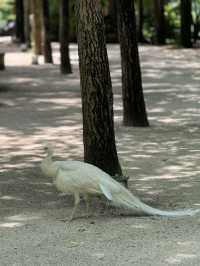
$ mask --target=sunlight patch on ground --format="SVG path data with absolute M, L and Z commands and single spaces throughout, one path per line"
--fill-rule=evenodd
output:
M 156 179 L 160 180 L 164 179 L 162 180 L 167 180 L 176 179 L 180 176 L 178 174 L 176 175 L 162 174 L 163 175 L 155 176 L 156 175 L 152 176 L 150 175 L 146 177 L 141 178 L 142 181 L 156 180 Z
M 187 260 L 189 264 L 190 262 L 191 264 L 190 260 L 193 260 L 199 257 L 195 254 L 183 254 L 185 253 L 180 254 L 182 253 L 178 254 L 173 257 L 168 258 L 167 261 L 169 264 L 176 265 L 182 265 L 182 263 L 186 263 Z
M 6 222 L 8 223 L 4 222 L 6 223 L 0 223 L 0 228 L 11 228 L 20 227 L 24 225 L 23 223 L 15 222 Z
M 58 98 L 48 99 L 48 98 L 46 99 L 42 98 L 44 99 L 37 98 L 39 99 L 34 99 L 32 102 L 36 104 L 41 103 L 50 103 L 55 104 L 59 106 L 63 106 L 66 107 L 71 106 L 76 107 L 74 106 L 79 107 L 81 107 L 81 99 L 79 98 L 74 98 L 74 97 L 70 99 L 62 99 Z
M 4 195 L 5 196 L 1 196 L 0 199 L 1 200 L 16 200 L 14 201 L 18 200 L 16 201 L 22 201 L 23 199 L 15 196 L 14 198 L 14 196 Z
M 9 265 L 14 261 L 19 264 L 40 264 L 43 255 L 45 264 L 51 250 L 60 259 L 67 254 L 63 261 L 63 266 L 72 254 L 72 261 L 77 255 L 77 249 L 70 249 L 70 254 L 66 251 L 67 245 L 63 246 L 63 237 L 69 242 L 69 231 L 66 231 L 66 225 L 57 219 L 67 214 L 73 203 L 71 198 L 62 198 L 56 192 L 51 180 L 43 177 L 38 167 L 44 155 L 43 142 L 48 141 L 55 146 L 56 159 L 74 159 L 78 160 L 83 158 L 82 123 L 77 47 L 74 43 L 70 48 L 74 74 L 66 76 L 59 74 L 59 46 L 53 44 L 55 65 L 44 65 L 41 57 L 39 66 L 30 66 L 31 54 L 14 53 L 8 52 L 6 56 L 7 71 L 0 72 L 2 85 L 1 96 L 0 136 L 1 154 L 0 160 L 1 166 L 1 183 L 2 191 L 0 199 L 4 206 L 1 210 L 3 220 L 0 224 L 3 245 L 2 252 L 4 256 L 2 262 L 6 262 L 7 255 L 11 254 Z M 108 45 L 111 74 L 113 83 L 116 138 L 120 162 L 123 170 L 130 178 L 130 189 L 152 206 L 158 206 L 162 209 L 176 209 L 180 206 L 189 207 L 194 206 L 199 208 L 199 178 L 200 174 L 199 157 L 200 152 L 199 135 L 200 121 L 199 104 L 200 100 L 198 79 L 200 66 L 199 57 L 199 50 L 187 50 L 148 46 L 140 47 L 142 66 L 144 92 L 151 128 L 139 128 L 123 127 L 122 122 L 122 115 L 120 50 L 118 45 Z M 78 219 L 71 224 L 72 235 L 76 243 L 84 243 L 83 258 L 85 254 L 85 247 L 94 250 L 94 246 L 98 248 L 95 252 L 99 258 L 112 260 L 112 255 L 118 253 L 120 266 L 127 263 L 125 259 L 133 257 L 129 264 L 145 265 L 145 263 L 160 265 L 199 265 L 199 233 L 199 218 L 164 219 L 148 217 L 134 218 L 98 216 L 87 219 Z M 23 59 L 18 62 L 21 67 L 15 67 L 11 61 L 12 56 Z M 16 256 L 21 256 L 20 251 L 24 257 L 24 262 L 17 261 Z M 121 251 L 130 250 L 130 253 L 123 255 Z M 11 245 L 18 248 L 11 251 Z M 102 225 L 105 231 L 102 237 Z M 31 210 L 30 215 L 24 214 Z M 114 237 L 110 235 L 114 231 Z M 56 265 L 54 261 L 50 264 Z M 40 212 L 37 216 L 38 208 Z
M 136 229 L 149 229 L 151 226 L 148 224 L 133 224 L 135 225 L 131 225 L 130 227 Z
M 34 215 L 36 216 L 31 215 L 19 214 L 20 215 L 15 215 L 7 217 L 7 220 L 12 221 L 17 221 L 15 222 L 19 221 L 18 222 L 20 221 L 21 222 L 33 220 L 40 219 L 41 217 L 37 215 L 38 216 Z
M 24 226 L 28 222 L 35 220 L 41 219 L 41 215 L 23 214 L 19 214 L 17 215 L 13 215 L 5 217 L 4 218 L 5 222 L 1 222 L 0 224 L 0 228 L 12 228 Z

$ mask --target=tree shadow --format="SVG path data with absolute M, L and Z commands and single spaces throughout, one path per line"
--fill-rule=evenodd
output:
M 198 176 L 200 172 L 199 161 L 199 126 L 200 122 L 199 107 L 200 96 L 198 88 L 198 72 L 200 67 L 195 52 L 179 54 L 183 51 L 172 50 L 169 55 L 168 48 L 143 46 L 140 48 L 144 86 L 144 90 L 151 128 L 128 128 L 122 126 L 121 78 L 119 46 L 115 45 L 108 46 L 114 96 L 115 123 L 118 154 L 125 174 L 130 176 L 130 189 L 133 193 L 152 206 L 164 209 L 170 209 L 200 206 Z M 38 214 L 38 210 L 42 210 L 40 214 L 50 215 L 52 209 L 58 209 L 62 206 L 71 207 L 73 203 L 70 197 L 68 203 L 65 198 L 59 197 L 50 180 L 42 176 L 38 169 L 39 164 L 44 156 L 43 143 L 48 141 L 55 145 L 57 158 L 82 160 L 83 156 L 82 133 L 82 124 L 80 86 L 77 56 L 77 46 L 72 46 L 72 52 L 74 73 L 66 76 L 60 75 L 58 65 L 48 65 L 32 66 L 23 64 L 19 67 L 15 66 L 7 66 L 7 70 L 1 73 L 0 87 L 7 88 L 0 92 L 1 97 L 0 104 L 0 132 L 1 158 L 0 156 L 1 190 L 0 201 L 2 205 L 1 215 L 7 217 L 13 213 L 17 216 L 22 209 L 25 213 L 30 208 Z M 64 212 L 62 207 L 60 213 Z

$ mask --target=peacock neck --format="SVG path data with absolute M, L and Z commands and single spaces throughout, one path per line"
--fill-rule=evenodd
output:
M 43 161 L 41 165 L 42 170 L 45 175 L 50 177 L 54 177 L 56 174 L 57 169 L 54 168 L 56 168 L 54 164 L 54 161 L 52 159 L 52 155 L 50 154 L 49 153 Z
M 53 162 L 52 158 L 52 154 L 48 154 L 46 158 L 49 162 Z

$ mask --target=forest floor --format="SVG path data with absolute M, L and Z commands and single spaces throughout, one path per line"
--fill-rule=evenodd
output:
M 114 213 L 110 208 L 106 209 L 103 202 L 95 198 L 92 202 L 90 219 L 84 218 L 85 209 L 82 203 L 76 219 L 70 223 L 61 220 L 68 217 L 72 209 L 73 198 L 58 193 L 50 180 L 41 174 L 39 164 L 44 156 L 43 143 L 47 140 L 55 146 L 57 158 L 82 160 L 83 155 L 82 134 L 82 122 L 77 47 L 74 43 L 70 46 L 73 74 L 66 76 L 59 74 L 59 54 L 58 45 L 54 44 L 54 65 L 44 65 L 41 57 L 39 66 L 31 66 L 31 54 L 22 52 L 2 38 L 0 48 L 6 50 L 6 70 L 0 72 L 0 145 L 1 149 L 0 160 L 0 266 L 18 265 L 37 266 L 59 265 L 80 266 L 93 265 L 139 266 L 186 265 L 200 266 L 200 216 L 169 219 L 167 218 L 129 215 L 123 210 Z M 196 208 L 200 207 L 200 95 L 200 50 L 186 50 L 169 47 L 141 46 L 140 51 L 144 90 L 150 124 L 150 128 L 131 128 L 122 126 L 122 113 L 119 45 L 108 45 L 114 97 L 116 141 L 120 161 L 125 174 L 130 177 L 129 188 L 132 192 L 149 205 L 162 209 Z

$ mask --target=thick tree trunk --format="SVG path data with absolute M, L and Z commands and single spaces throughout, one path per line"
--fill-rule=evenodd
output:
M 43 21 L 43 49 L 44 59 L 45 63 L 53 63 L 52 52 L 51 46 L 50 33 L 50 26 L 49 9 L 49 1 L 47 0 L 42 0 L 42 9 L 43 17 L 42 15 Z
M 144 99 L 142 86 L 142 82 L 140 66 L 138 48 L 137 43 L 136 22 L 134 6 L 134 2 L 131 0 L 117 0 L 118 4 L 118 27 L 119 37 L 121 52 L 122 76 L 122 83 L 123 105 L 123 122 L 125 126 L 147 126 L 149 125 L 147 117 Z
M 161 45 L 165 44 L 166 40 L 165 20 L 164 9 L 164 1 L 166 0 L 154 0 L 154 7 L 155 21 L 156 39 L 156 43 Z
M 191 26 L 192 22 L 191 9 L 191 0 L 181 0 L 181 7 L 180 5 L 181 13 L 181 43 L 184 48 L 190 48 L 192 47 L 191 34 Z
M 24 25 L 24 11 L 23 0 L 16 0 L 16 39 L 19 43 L 23 43 L 25 42 Z
M 108 61 L 105 39 L 103 18 L 101 14 L 96 0 L 77 0 L 77 21 L 79 61 L 81 82 L 82 94 L 83 122 L 83 131 L 84 153 L 85 161 L 95 165 L 111 175 L 122 174 L 121 168 L 118 159 L 115 143 L 113 115 L 113 100 L 111 80 Z
M 70 61 L 69 50 L 69 0 L 60 0 L 60 43 L 60 49 L 61 63 L 60 65 L 61 73 L 65 74 L 72 73 L 71 65 Z
M 41 15 L 42 4 L 41 0 L 32 0 L 32 14 L 33 14 L 31 26 L 32 26 L 32 33 L 33 51 L 35 56 L 37 57 L 37 56 L 42 54 L 42 13 Z

